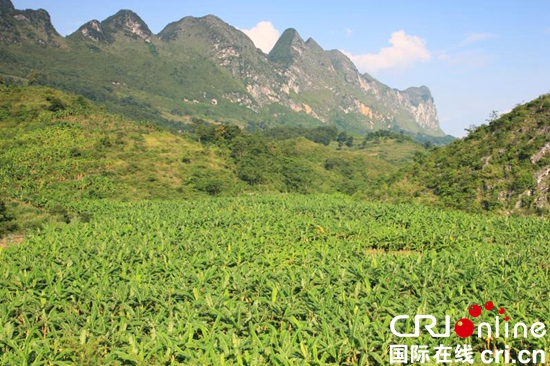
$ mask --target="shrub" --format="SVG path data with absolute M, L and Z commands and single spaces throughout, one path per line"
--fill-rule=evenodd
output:
M 15 222 L 15 218 L 8 211 L 4 201 L 0 201 L 0 238 L 8 233 L 15 231 L 17 229 L 17 225 Z
M 46 99 L 50 102 L 50 106 L 48 108 L 49 111 L 53 112 L 57 112 L 63 110 L 67 109 L 66 108 L 62 101 L 60 99 L 53 97 L 49 97 Z

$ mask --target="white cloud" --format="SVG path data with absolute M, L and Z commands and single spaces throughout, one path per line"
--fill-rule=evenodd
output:
M 373 72 L 390 69 L 404 70 L 419 62 L 426 62 L 430 60 L 432 56 L 426 45 L 426 41 L 420 37 L 408 35 L 402 30 L 393 33 L 389 41 L 392 46 L 383 48 L 376 54 L 354 55 L 344 52 L 356 65 L 361 71 Z
M 271 22 L 261 21 L 255 26 L 251 29 L 247 30 L 245 29 L 241 29 L 254 43 L 254 44 L 264 52 L 269 53 L 279 38 L 280 32 L 275 28 Z
M 467 35 L 467 36 L 463 41 L 458 44 L 455 48 L 459 48 L 486 40 L 494 38 L 498 37 L 497 36 L 496 34 L 488 33 L 471 33 Z
M 491 33 L 470 33 L 458 44 L 444 51 L 436 52 L 438 59 L 448 65 L 458 66 L 464 68 L 470 69 L 475 68 L 482 68 L 487 66 L 492 63 L 493 57 L 478 49 L 472 49 L 468 46 L 490 39 L 498 37 L 498 35 Z
M 546 30 L 547 31 L 545 32 L 550 34 L 550 28 L 549 26 Z
M 438 59 L 447 64 L 450 65 L 468 69 L 482 68 L 490 65 L 493 61 L 493 57 L 480 51 L 476 50 L 469 50 L 461 52 L 455 53 L 451 55 L 446 53 L 442 53 L 438 55 Z
M 353 36 L 354 32 L 353 29 L 352 29 L 348 27 L 348 28 L 345 29 L 346 38 L 347 36 L 348 38 Z

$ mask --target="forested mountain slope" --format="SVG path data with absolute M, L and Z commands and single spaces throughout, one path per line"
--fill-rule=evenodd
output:
M 418 156 L 415 164 L 406 168 L 387 182 L 387 189 L 382 189 L 379 196 L 388 199 L 402 199 L 434 203 L 445 206 L 473 211 L 493 211 L 509 213 L 547 213 L 549 206 L 550 166 L 550 95 L 544 95 L 532 101 L 518 106 L 512 111 L 493 120 L 488 124 L 473 128 L 467 137 L 440 148 L 425 156 Z

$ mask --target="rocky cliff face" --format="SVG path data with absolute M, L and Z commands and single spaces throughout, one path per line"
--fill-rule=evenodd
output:
M 108 18 L 104 21 L 102 23 L 103 28 L 110 34 L 114 34 L 118 32 L 122 32 L 128 35 L 136 37 L 147 42 L 150 42 L 154 36 L 145 22 L 135 13 L 129 10 L 121 10 L 116 14 Z
M 289 29 L 284 32 L 270 53 L 266 55 L 258 49 L 246 35 L 214 16 L 200 18 L 187 17 L 166 27 L 159 35 L 160 40 L 179 46 L 182 51 L 190 44 L 194 45 L 194 51 L 212 59 L 242 83 L 246 91 L 234 91 L 223 96 L 232 103 L 239 103 L 257 112 L 272 104 L 279 104 L 297 113 L 303 113 L 324 123 L 332 124 L 336 120 L 353 120 L 355 129 L 364 131 L 379 128 L 394 128 L 436 135 L 441 135 L 434 101 L 427 87 L 411 88 L 406 91 L 399 91 L 388 87 L 367 75 L 361 75 L 348 57 L 336 50 L 326 51 L 313 39 L 304 40 L 295 29 Z
M 108 64 L 120 74 L 137 75 L 139 68 L 129 71 L 128 66 L 145 61 L 150 80 L 157 80 L 158 85 L 147 85 L 147 93 L 176 101 L 191 99 L 198 103 L 210 104 L 218 108 L 229 104 L 247 109 L 259 115 L 255 119 L 283 117 L 285 110 L 294 115 L 302 115 L 319 124 L 337 125 L 341 128 L 357 132 L 391 128 L 436 135 L 443 135 L 439 127 L 434 101 L 428 87 L 410 88 L 404 91 L 392 89 L 366 74 L 361 74 L 347 56 L 336 50 L 326 51 L 313 39 L 304 40 L 294 28 L 286 30 L 268 56 L 259 50 L 244 33 L 212 15 L 200 18 L 186 17 L 169 25 L 157 35 L 153 34 L 143 20 L 131 10 L 123 10 L 103 21 L 92 20 L 65 39 L 56 34 L 46 10 L 15 10 L 10 0 L 0 0 L 0 45 L 25 42 L 45 46 L 66 45 L 79 50 L 79 56 L 86 58 L 86 52 L 94 52 L 104 71 Z M 96 67 L 85 60 L 79 65 L 77 59 L 66 65 L 66 71 L 75 68 L 75 74 L 82 74 L 81 69 Z M 121 60 L 125 54 L 122 50 L 131 50 L 132 60 Z M 145 87 L 136 83 L 136 91 L 143 91 Z M 234 118 L 242 117 L 241 112 L 235 112 Z M 111 65 L 114 59 L 120 64 Z M 126 83 L 132 88 L 129 78 Z M 151 59 L 151 51 L 156 58 Z
M 98 20 L 92 20 L 85 24 L 77 30 L 76 34 L 86 38 L 94 42 L 108 42 L 108 39 L 103 29 L 102 25 Z
M 36 10 L 16 10 L 10 0 L 0 0 L 0 43 L 15 44 L 28 43 L 37 44 L 43 46 L 51 46 L 58 47 L 64 44 L 64 40 L 55 29 L 52 24 L 50 16 L 47 11 L 42 9 Z
M 368 75 L 361 75 L 349 58 L 337 50 L 325 51 L 311 38 L 304 42 L 295 29 L 286 30 L 269 55 L 269 60 L 279 66 L 279 75 L 284 79 L 284 89 L 294 91 L 300 100 L 300 94 L 317 94 L 330 92 L 331 96 L 315 106 L 303 105 L 304 109 L 310 109 L 309 113 L 324 121 L 329 120 L 337 111 L 362 117 L 366 128 L 377 128 L 395 127 L 437 135 L 442 133 L 439 127 L 437 113 L 432 95 L 427 87 L 413 88 L 403 91 L 389 88 Z
M 115 35 L 120 33 L 143 40 L 150 43 L 154 36 L 144 21 L 135 13 L 129 10 L 123 10 L 101 22 L 97 20 L 92 20 L 80 27 L 72 36 L 75 37 L 79 36 L 95 42 L 111 43 L 115 42 Z

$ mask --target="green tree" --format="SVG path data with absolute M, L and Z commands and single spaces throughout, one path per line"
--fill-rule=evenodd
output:
M 336 127 L 321 126 L 310 130 L 306 133 L 305 137 L 310 140 L 314 142 L 328 146 L 338 135 L 338 131 Z
M 308 186 L 311 184 L 313 171 L 308 165 L 295 159 L 291 158 L 284 159 L 283 168 L 282 172 L 284 179 L 283 179 L 288 191 L 302 193 L 308 193 Z
M 14 222 L 15 218 L 9 213 L 8 212 L 6 205 L 4 201 L 0 201 L 0 237 L 1 237 L 7 234 L 7 233 L 15 231 L 17 228 L 17 224 Z
M 63 110 L 67 109 L 66 108 L 64 104 L 59 98 L 53 97 L 49 97 L 45 99 L 49 102 L 50 102 L 50 106 L 48 108 L 49 111 L 53 112 L 57 112 Z
M 339 134 L 338 135 L 336 139 L 337 142 L 340 143 L 344 144 L 348 140 L 348 136 L 346 132 L 344 131 Z
M 41 75 L 38 71 L 34 70 L 31 70 L 28 75 L 27 78 L 28 85 L 34 85 L 38 84 L 40 79 L 41 79 Z

